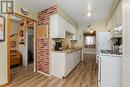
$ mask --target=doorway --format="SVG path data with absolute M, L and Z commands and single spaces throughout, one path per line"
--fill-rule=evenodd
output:
M 12 71 L 16 70 L 20 67 L 26 67 L 31 65 L 33 67 L 32 70 L 32 71 L 36 72 L 36 56 L 35 58 L 36 52 L 36 47 L 35 49 L 36 41 L 36 32 L 35 34 L 36 28 L 36 21 L 32 19 L 22 15 L 16 13 L 12 15 L 8 15 L 8 45 L 9 43 L 8 47 L 7 52 L 8 50 L 8 82 L 9 82 L 14 78 L 12 74 L 11 75 Z
M 92 29 L 94 30 L 88 30 L 88 31 L 83 33 L 84 38 L 84 42 L 83 55 L 83 59 L 92 58 L 96 58 L 96 30 Z
M 33 41 L 34 37 L 34 33 L 33 29 L 35 28 L 32 27 L 28 27 L 27 34 L 27 45 L 28 55 L 27 60 L 28 64 L 32 64 L 34 61 L 34 42 Z

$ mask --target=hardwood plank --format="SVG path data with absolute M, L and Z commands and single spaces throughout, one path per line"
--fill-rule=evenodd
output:
M 33 72 L 33 65 L 30 65 L 26 67 L 18 67 L 11 70 L 11 78 L 12 80 L 10 84 L 4 87 L 97 87 L 97 82 L 98 84 L 97 77 L 98 71 L 98 67 L 96 63 L 96 60 L 95 55 L 85 55 L 84 57 L 84 61 L 81 62 L 67 77 L 63 79 L 62 80 L 52 76 L 48 77 L 39 73 Z

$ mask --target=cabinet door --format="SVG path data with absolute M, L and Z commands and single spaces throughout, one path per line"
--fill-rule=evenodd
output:
M 60 15 L 56 14 L 55 14 L 51 16 L 50 19 L 50 34 L 51 38 L 65 38 L 65 33 L 66 29 L 67 25 L 66 27 L 66 22 Z
M 77 65 L 78 59 L 78 51 L 74 51 L 73 54 L 73 59 L 74 63 L 73 64 L 73 68 Z
M 130 79 L 130 66 L 127 64 L 123 64 L 123 87 L 130 87 L 130 81 L 129 83 Z
M 74 26 L 73 31 L 73 40 L 77 40 L 77 30 Z
M 123 28 L 124 26 L 123 33 L 123 46 L 124 44 L 123 49 L 123 87 L 130 87 L 130 81 L 129 83 L 130 79 L 130 40 L 129 36 L 130 28 L 130 16 L 129 18 L 130 14 L 130 10 L 129 12 L 130 8 L 129 5 L 130 7 L 130 0 L 123 0 Z
M 129 59 L 130 57 L 130 40 L 129 35 L 130 37 L 129 33 L 130 35 L 130 16 L 129 18 L 130 14 L 130 13 L 129 9 L 130 11 L 128 4 L 129 6 L 130 2 L 129 0 L 126 0 L 129 4 L 126 3 L 125 6 L 127 7 L 125 7 L 124 20 L 124 35 L 123 33 L 124 39 L 123 37 L 124 41 L 124 43 L 125 47 L 124 45 L 125 49 L 125 57 L 126 55 Z
M 80 49 L 79 52 L 79 63 L 81 61 L 82 53 L 82 49 Z
M 73 62 L 74 60 L 73 68 L 75 68 L 79 63 L 81 59 L 80 58 L 80 52 L 82 51 L 78 50 L 73 53 L 74 54 L 73 57 L 74 57 Z
M 122 87 L 121 84 L 121 80 L 122 82 L 121 77 L 122 73 L 121 72 L 121 64 L 122 66 L 121 62 L 122 58 L 120 57 L 101 56 L 101 73 L 100 71 L 101 75 L 101 87 Z
M 58 20 L 57 19 L 58 15 L 56 13 L 54 16 L 53 14 L 50 18 L 50 38 L 56 38 L 57 37 L 58 27 Z
M 65 33 L 67 25 L 66 27 L 66 21 L 60 16 L 58 16 L 58 32 L 56 33 L 58 33 L 57 37 L 60 38 L 65 38 Z
M 65 76 L 66 76 L 72 71 L 74 62 L 73 60 L 74 56 L 73 58 L 73 53 L 70 53 L 66 55 L 65 62 Z

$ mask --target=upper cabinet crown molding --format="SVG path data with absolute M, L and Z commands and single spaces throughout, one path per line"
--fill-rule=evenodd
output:
M 58 14 L 64 18 L 66 20 L 72 25 L 75 27 L 77 28 L 75 29 L 78 29 L 78 25 L 76 21 L 71 18 L 59 5 L 58 8 Z

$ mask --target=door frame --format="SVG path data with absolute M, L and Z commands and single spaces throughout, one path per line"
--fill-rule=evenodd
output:
M 11 26 L 11 15 L 13 14 L 8 14 L 7 17 L 7 30 L 8 28 L 7 33 L 7 73 L 8 71 L 7 76 L 8 83 L 12 82 L 11 81 L 11 75 L 10 62 L 10 46 L 11 42 L 10 38 Z M 13 15 L 26 19 L 32 20 L 34 23 L 33 27 L 34 25 L 34 67 L 33 71 L 36 72 L 37 72 L 37 68 L 36 65 L 37 67 L 36 62 L 36 45 L 37 39 L 36 41 L 37 35 L 36 36 L 37 32 L 36 34 L 37 25 L 37 21 L 29 17 L 27 17 L 18 13 L 14 13 Z

